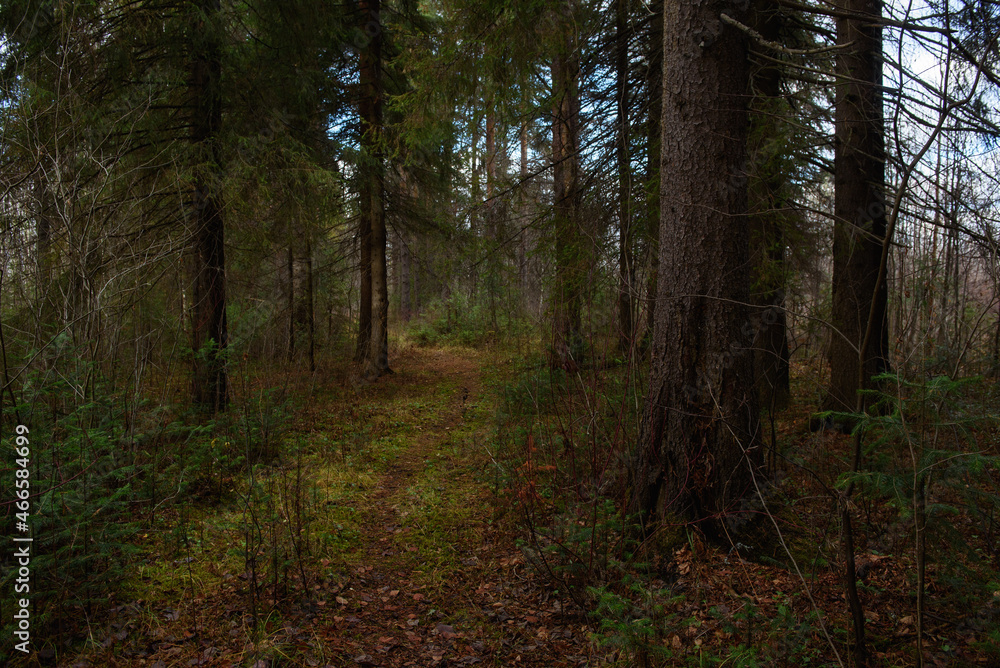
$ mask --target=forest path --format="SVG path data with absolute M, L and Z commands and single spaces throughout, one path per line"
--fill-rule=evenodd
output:
M 204 666 L 270 668 L 281 666 L 542 666 L 549 667 L 595 665 L 586 619 L 557 595 L 523 561 L 513 528 L 516 506 L 503 499 L 502 473 L 493 458 L 496 411 L 491 393 L 483 387 L 490 354 L 461 348 L 406 348 L 392 358 L 395 373 L 364 387 L 351 388 L 344 370 L 326 370 L 287 391 L 299 403 L 271 448 L 275 460 L 219 478 L 207 477 L 206 487 L 233 490 L 204 504 L 192 502 L 157 517 L 155 526 L 139 540 L 143 555 L 138 570 L 104 620 L 88 625 L 89 646 L 57 661 L 64 666 Z M 261 408 L 244 400 L 246 415 Z
M 509 534 L 495 526 L 498 514 L 493 493 L 489 489 L 490 475 L 496 475 L 488 447 L 494 411 L 482 388 L 479 354 L 462 349 L 411 349 L 394 361 L 396 373 L 362 390 L 395 417 L 371 446 L 373 453 L 383 444 L 389 444 L 386 461 L 358 508 L 359 544 L 347 579 L 326 618 L 337 634 L 326 634 L 328 655 L 338 655 L 345 665 L 410 666 L 512 666 L 519 665 L 566 666 L 586 664 L 586 628 L 577 620 L 561 613 L 562 603 L 554 601 L 526 567 Z M 414 399 L 410 394 L 415 385 L 420 390 Z M 410 414 L 415 422 L 397 418 Z

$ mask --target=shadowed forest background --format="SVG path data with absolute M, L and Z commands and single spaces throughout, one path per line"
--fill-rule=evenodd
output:
M 9 536 L 26 519 L 31 535 L 31 653 L 15 649 L 18 567 L 13 548 L 0 555 L 0 657 L 12 665 L 119 666 L 882 666 L 997 665 L 1000 660 L 1000 233 L 999 4 L 990 0 L 708 0 L 288 0 L 8 0 L 0 4 L 0 490 Z M 30 471 L 29 512 L 14 483 Z

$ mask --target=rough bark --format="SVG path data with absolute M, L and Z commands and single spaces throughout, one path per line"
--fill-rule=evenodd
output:
M 719 22 L 720 11 L 742 16 L 735 7 L 719 2 L 664 1 L 664 50 L 663 127 L 661 177 L 660 271 L 650 379 L 633 478 L 633 505 L 648 520 L 671 518 L 698 523 L 716 540 L 739 531 L 742 515 L 740 502 L 752 489 L 752 472 L 763 463 L 757 440 L 758 402 L 754 386 L 752 341 L 742 330 L 748 320 L 749 244 L 745 166 L 748 77 L 747 46 L 742 33 Z
M 296 327 L 295 288 L 295 264 L 293 243 L 289 243 L 286 253 L 286 271 L 287 275 L 286 296 L 286 306 L 288 313 L 287 342 L 287 360 L 290 364 L 294 358 L 295 347 Z
M 413 309 L 411 299 L 411 253 L 407 234 L 400 232 L 398 233 L 399 255 L 399 279 L 400 301 L 400 316 L 402 321 L 406 322 L 410 320 Z
M 387 239 L 383 198 L 384 186 L 382 176 L 378 174 L 371 198 L 372 244 L 372 323 L 368 351 L 363 362 L 362 372 L 365 377 L 371 379 L 390 372 L 388 361 L 388 282 L 386 257 Z
M 579 125 L 579 58 L 571 20 L 574 0 L 568 0 L 560 5 L 559 21 L 561 38 L 553 58 L 551 73 L 553 86 L 553 139 L 552 143 L 555 253 L 556 274 L 553 295 L 553 342 L 550 362 L 551 366 L 570 370 L 576 369 L 584 359 L 584 344 L 581 329 L 581 310 L 585 255 L 579 217 L 579 168 L 578 147 Z
M 386 230 L 384 204 L 384 180 L 381 145 L 382 121 L 382 32 L 380 20 L 380 0 L 359 0 L 359 6 L 367 44 L 362 47 L 359 62 L 359 80 L 361 91 L 359 107 L 362 152 L 366 159 L 360 192 L 361 288 L 360 320 L 357 351 L 363 378 L 372 380 L 390 371 L 388 363 L 388 284 L 386 254 Z
M 647 160 L 645 180 L 647 201 L 646 236 L 649 270 L 646 289 L 647 298 L 646 311 L 646 334 L 644 338 L 644 347 L 651 339 L 654 327 L 659 259 L 660 195 L 660 179 L 659 164 L 661 151 L 663 76 L 663 0 L 653 0 L 650 6 L 653 15 L 649 23 L 647 57 L 647 76 L 648 113 L 646 121 Z
M 192 395 L 193 403 L 204 411 L 215 412 L 225 410 L 228 403 L 228 381 L 225 357 L 228 340 L 226 312 L 226 288 L 224 218 L 218 201 L 217 184 L 221 168 L 218 138 L 222 123 L 221 76 L 220 46 L 215 22 L 220 11 L 219 0 L 202 0 L 193 19 L 191 62 L 189 89 L 192 99 L 191 140 L 200 154 L 201 163 L 195 171 L 193 187 L 194 209 L 194 270 L 192 312 L 192 346 L 193 352 Z
M 833 251 L 832 324 L 834 328 L 828 355 L 831 369 L 830 387 L 822 406 L 824 410 L 854 411 L 858 389 L 872 387 L 870 378 L 888 369 L 889 350 L 886 281 L 876 290 L 883 240 L 886 232 L 885 181 L 885 157 L 882 101 L 881 30 L 875 21 L 842 17 L 837 20 L 838 43 L 844 46 L 838 53 L 835 122 L 835 218 Z M 843 8 L 853 15 L 881 16 L 881 2 L 877 0 L 845 0 Z M 873 301 L 875 306 L 873 330 L 864 365 L 863 378 L 859 378 L 858 352 L 867 327 Z
M 311 243 L 307 230 L 300 230 L 306 236 L 300 247 L 293 240 L 289 244 L 287 253 L 287 271 L 288 277 L 287 296 L 289 316 L 288 329 L 288 361 L 293 361 L 299 343 L 304 341 L 311 371 L 314 367 L 314 323 L 312 281 Z
M 781 100 L 781 68 L 765 58 L 755 59 L 763 64 L 752 69 L 751 83 L 754 94 L 751 112 L 751 138 L 748 150 L 754 155 L 758 177 L 750 197 L 750 209 L 753 303 L 757 309 L 753 317 L 755 368 L 762 408 L 772 412 L 787 407 L 790 396 L 789 351 L 787 339 L 787 321 L 784 301 L 787 270 L 785 264 L 785 229 L 791 214 L 786 194 L 788 173 L 780 155 L 774 155 L 774 135 L 781 130 L 777 106 L 786 104 Z M 756 30 L 768 41 L 781 42 L 781 19 L 776 7 L 766 0 L 754 2 L 752 22 Z
M 303 259 L 304 269 L 304 291 L 303 298 L 300 304 L 300 312 L 305 311 L 300 318 L 305 323 L 307 330 L 308 360 L 310 372 L 314 372 L 316 368 L 315 359 L 315 301 L 311 238 L 307 235 L 306 240 L 305 254 Z

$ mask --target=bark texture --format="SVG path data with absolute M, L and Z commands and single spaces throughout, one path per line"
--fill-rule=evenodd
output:
M 221 74 L 220 47 L 217 28 L 214 24 L 220 11 L 219 0 L 201 0 L 193 19 L 190 80 L 189 87 L 192 99 L 191 138 L 200 159 L 193 184 L 194 214 L 194 240 L 192 319 L 192 347 L 193 351 L 192 402 L 201 409 L 211 412 L 226 410 L 228 402 L 228 380 L 225 356 L 228 340 L 226 309 L 226 289 L 224 219 L 218 199 L 217 186 L 221 169 L 218 138 L 222 123 Z
M 616 144 L 616 154 L 618 173 L 619 267 L 618 308 L 619 332 L 619 346 L 622 351 L 630 351 L 634 341 L 634 278 L 632 239 L 631 192 L 632 180 L 629 156 L 630 127 L 628 111 L 629 67 L 628 51 L 629 41 L 627 0 L 616 0 L 615 8 L 616 42 L 616 97 L 618 136 Z
M 650 9 L 653 14 L 649 23 L 647 38 L 647 89 L 649 98 L 646 125 L 647 154 L 646 177 L 647 216 L 645 229 L 649 268 L 647 281 L 646 330 L 643 340 L 644 347 L 650 343 L 654 327 L 659 259 L 660 202 L 660 180 L 659 163 L 661 155 L 663 80 L 663 0 L 651 0 Z
M 554 332 L 551 365 L 569 370 L 575 369 L 583 362 L 584 344 L 581 328 L 581 314 L 586 255 L 581 231 L 580 210 L 578 139 L 579 135 L 579 83 L 580 63 L 572 21 L 574 0 L 559 3 L 557 20 L 561 37 L 553 58 L 551 73 L 554 94 L 553 107 L 553 139 L 552 143 L 553 171 L 555 255 L 556 273 L 553 295 Z
M 831 369 L 830 387 L 823 404 L 823 410 L 855 411 L 858 389 L 871 386 L 870 377 L 888 369 L 889 352 L 886 281 L 876 290 L 883 241 L 886 233 L 885 180 L 885 153 L 881 87 L 882 83 L 881 30 L 875 21 L 843 17 L 837 19 L 837 40 L 844 47 L 838 54 L 835 121 L 835 214 L 833 254 L 832 313 L 833 333 L 828 355 Z M 877 0 L 846 0 L 842 8 L 854 15 L 881 16 L 881 2 Z M 870 311 L 874 314 L 873 330 L 864 365 L 864 378 L 859 378 L 859 351 L 867 326 Z
M 641 431 L 633 491 L 636 508 L 648 519 L 669 517 L 698 523 L 715 539 L 739 529 L 741 499 L 752 490 L 751 472 L 763 461 L 757 439 L 758 405 L 753 376 L 752 339 L 743 332 L 748 319 L 749 265 L 745 148 L 747 136 L 748 57 L 744 35 L 719 21 L 722 12 L 740 17 L 737 8 L 722 2 L 664 1 L 664 81 L 662 153 L 660 171 L 662 180 L 658 302 L 653 340 L 650 384 Z
M 380 0 L 359 0 L 365 44 L 361 47 L 359 80 L 361 91 L 359 104 L 361 147 L 366 160 L 360 193 L 361 293 L 360 317 L 357 352 L 363 379 L 372 380 L 390 371 L 388 361 L 388 281 L 386 256 L 387 240 L 384 205 L 384 170 L 381 145 L 382 123 L 382 28 L 380 20 Z
M 785 306 L 785 292 L 787 269 L 785 261 L 786 227 L 792 223 L 796 214 L 789 202 L 787 181 L 792 169 L 782 152 L 784 143 L 775 139 L 780 136 L 786 105 L 781 95 L 782 68 L 767 58 L 764 51 L 761 58 L 751 58 L 760 64 L 751 70 L 751 83 L 754 95 L 751 105 L 751 134 L 747 150 L 751 151 L 757 177 L 749 191 L 752 273 L 752 301 L 756 308 L 751 320 L 754 333 L 755 370 L 762 408 L 774 412 L 786 407 L 790 397 L 789 352 Z M 753 6 L 752 24 L 765 40 L 780 43 L 782 38 L 782 19 L 777 7 L 767 0 L 757 0 Z

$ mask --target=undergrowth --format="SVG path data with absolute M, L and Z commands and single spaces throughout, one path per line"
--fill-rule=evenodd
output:
M 497 427 L 499 486 L 507 491 L 519 519 L 522 552 L 555 591 L 566 594 L 594 619 L 594 642 L 619 657 L 622 666 L 722 665 L 735 666 L 837 665 L 850 654 L 846 606 L 831 603 L 840 592 L 840 552 L 827 526 L 836 524 L 835 501 L 851 480 L 863 531 L 857 539 L 863 597 L 872 614 L 869 633 L 875 654 L 892 661 L 914 661 L 920 652 L 938 661 L 981 664 L 999 656 L 1000 578 L 997 544 L 1000 512 L 1000 464 L 992 387 L 975 380 L 878 378 L 881 391 L 867 402 L 883 408 L 860 415 L 838 416 L 863 431 L 864 466 L 850 475 L 847 437 L 797 435 L 788 418 L 779 415 L 774 426 L 776 467 L 758 475 L 769 496 L 757 505 L 773 530 L 752 545 L 737 543 L 730 551 L 704 545 L 695 527 L 662 529 L 643 537 L 636 517 L 628 515 L 627 462 L 638 432 L 640 399 L 634 367 L 601 363 L 569 374 L 536 358 L 496 388 L 499 404 Z M 811 492 L 816 487 L 831 500 L 819 506 Z M 948 633 L 941 629 L 941 619 L 953 620 Z

